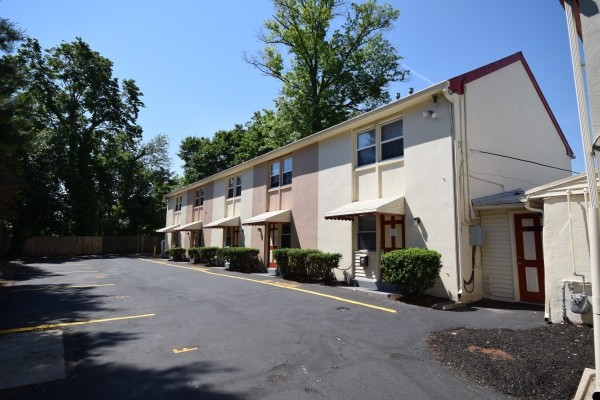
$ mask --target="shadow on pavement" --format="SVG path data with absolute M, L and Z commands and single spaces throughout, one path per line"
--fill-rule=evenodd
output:
M 110 363 L 99 361 L 102 354 L 112 348 L 138 339 L 139 335 L 119 332 L 108 332 L 90 333 L 65 330 L 64 337 L 67 378 L 49 383 L 0 391 L 0 399 L 77 399 L 84 398 L 88 400 L 103 399 L 205 399 L 237 400 L 247 398 L 246 395 L 227 394 L 216 391 L 210 384 L 200 383 L 208 380 L 202 376 L 215 372 L 230 372 L 234 370 L 207 362 L 195 362 L 179 366 L 157 365 L 150 368 L 137 368 L 125 363 Z M 126 354 L 127 358 L 143 358 L 146 351 L 140 348 L 138 354 Z

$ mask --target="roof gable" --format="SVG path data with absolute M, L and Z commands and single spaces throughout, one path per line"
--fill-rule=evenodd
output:
M 529 77 L 533 86 L 537 93 L 550 119 L 555 127 L 558 134 L 565 147 L 566 154 L 571 158 L 575 158 L 574 153 L 569 144 L 549 105 L 538 84 L 521 51 L 514 54 L 486 65 L 457 76 L 449 80 L 449 90 L 462 96 L 465 92 L 465 86 L 469 83 L 486 76 L 513 63 L 520 62 L 523 66 Z

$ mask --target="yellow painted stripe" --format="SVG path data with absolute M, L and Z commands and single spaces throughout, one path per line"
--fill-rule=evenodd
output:
M 173 353 L 177 354 L 181 353 L 194 351 L 198 350 L 198 347 L 188 348 L 185 347 L 181 349 L 172 349 Z
M 379 306 L 331 295 L 305 289 L 297 287 L 293 284 L 288 284 L 284 282 L 270 281 L 261 280 L 248 278 L 220 273 L 210 271 L 206 268 L 190 267 L 173 264 L 166 262 L 140 258 L 142 260 L 167 266 L 207 273 L 207 274 L 235 279 L 269 285 L 279 287 L 285 289 L 293 290 L 338 301 L 360 306 L 378 310 L 391 313 L 397 313 L 397 311 L 393 309 Z
M 13 328 L 9 329 L 0 330 L 0 334 L 10 334 L 44 330 L 80 325 L 108 322 L 124 320 L 142 318 L 154 316 L 157 314 L 144 314 L 140 315 L 129 316 L 110 318 L 91 320 L 84 321 L 70 322 L 51 324 L 46 324 L 30 327 Z
M 94 285 L 78 285 L 62 286 L 58 285 L 44 286 L 39 288 L 19 289 L 14 289 L 10 291 L 12 292 L 24 292 L 35 291 L 56 290 L 74 288 L 88 288 L 108 286 L 114 286 L 114 284 L 98 284 Z

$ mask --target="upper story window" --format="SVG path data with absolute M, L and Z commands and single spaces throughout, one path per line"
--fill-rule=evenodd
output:
M 292 183 L 292 176 L 293 160 L 291 156 L 287 158 L 271 163 L 270 168 L 270 188 L 275 188 L 281 186 L 288 185 Z
M 376 139 L 375 130 L 365 132 L 357 134 L 357 166 L 367 165 L 376 162 Z
M 231 177 L 228 180 L 228 189 L 227 198 L 232 198 L 237 197 L 241 195 L 241 190 L 242 180 L 241 175 L 237 175 L 239 176 Z
M 203 206 L 204 200 L 204 193 L 203 189 L 197 189 L 195 193 L 195 201 L 194 206 L 196 207 Z
M 372 129 L 368 131 L 362 132 L 357 135 L 357 167 L 374 163 L 378 161 L 381 161 L 404 156 L 403 133 L 403 120 L 398 120 L 388 124 L 382 125 L 377 129 Z
M 403 120 L 399 120 L 386 125 L 381 126 L 381 160 L 385 160 L 403 156 L 404 152 L 403 139 Z
M 176 196 L 175 199 L 175 206 L 174 211 L 177 212 L 181 211 L 182 207 L 182 204 L 183 196 Z

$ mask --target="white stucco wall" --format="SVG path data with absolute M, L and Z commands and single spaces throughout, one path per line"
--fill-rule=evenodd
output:
M 565 147 L 524 67 L 519 61 L 490 74 L 467 84 L 465 92 L 467 121 L 466 128 L 466 141 L 468 157 L 471 199 L 519 188 L 527 189 L 570 176 L 571 160 L 567 155 Z M 549 165 L 565 170 L 558 170 L 535 164 L 478 152 L 484 151 Z
M 443 98 L 438 98 L 437 104 L 430 101 L 407 110 L 404 117 L 405 147 L 404 175 L 405 179 L 406 243 L 406 247 L 425 247 L 442 253 L 442 267 L 439 284 L 431 291 L 434 295 L 456 299 L 457 292 L 454 202 L 454 184 L 452 154 L 451 120 L 448 102 Z M 438 117 L 434 119 L 423 117 L 423 111 L 434 110 Z M 421 218 L 421 224 L 415 227 L 412 222 L 414 217 Z
M 590 286 L 591 276 L 589 253 L 589 244 L 587 238 L 587 228 L 585 206 L 583 196 L 571 196 L 571 228 L 569 222 L 569 209 L 566 196 L 562 197 L 546 199 L 544 205 L 544 233 L 545 281 L 547 302 L 546 311 L 552 323 L 559 323 L 563 321 L 561 281 L 577 282 L 576 290 L 580 292 L 582 279 L 573 274 L 574 270 L 578 273 L 585 275 L 587 293 L 591 298 L 591 290 Z M 575 323 L 592 323 L 592 318 L 591 312 L 583 315 L 571 313 L 570 308 L 570 293 L 567 287 L 566 292 L 567 319 Z M 573 247 L 571 247 L 571 229 L 573 233 Z M 573 268 L 573 256 L 576 264 Z
M 212 211 L 211 216 L 207 215 L 206 224 L 225 217 L 225 196 L 227 181 L 227 179 L 219 179 L 214 182 L 213 188 Z M 223 229 L 212 229 L 210 235 L 210 239 L 206 246 L 219 247 L 223 246 Z
M 325 220 L 324 215 L 329 211 L 353 201 L 352 194 L 353 165 L 352 160 L 353 153 L 352 140 L 352 134 L 348 132 L 323 141 L 319 143 L 318 194 L 318 215 L 317 219 L 318 239 L 318 248 L 324 251 L 341 253 L 343 257 L 340 262 L 340 268 L 348 268 L 353 263 L 353 255 L 352 251 L 353 245 L 352 221 Z M 344 279 L 343 271 L 336 270 L 336 277 L 340 280 Z
M 253 168 L 249 168 L 242 173 L 242 184 L 241 205 L 240 216 L 241 222 L 251 218 L 253 215 L 253 202 L 254 170 Z M 252 235 L 252 227 L 242 225 L 240 229 L 239 242 L 239 246 L 246 247 L 250 247 Z

